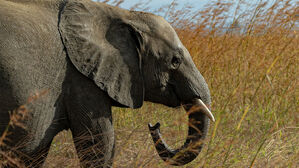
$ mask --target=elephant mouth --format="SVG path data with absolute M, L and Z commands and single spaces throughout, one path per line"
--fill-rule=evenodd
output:
M 170 83 L 168 83 L 168 86 L 167 84 L 170 94 L 171 96 L 172 94 L 173 100 L 167 104 L 168 107 L 179 108 L 185 104 L 184 101 L 182 101 L 177 93 L 175 85 L 174 85 Z
M 183 106 L 186 111 L 189 111 L 192 107 L 194 112 L 195 111 L 199 110 L 193 108 L 201 108 L 205 110 L 201 110 L 208 118 L 214 122 L 215 122 L 215 119 L 211 111 L 210 112 L 210 107 L 206 107 L 208 106 L 202 101 L 200 97 L 198 98 L 194 98 L 190 101 L 182 101 L 179 97 L 176 91 L 176 89 L 174 85 L 170 83 L 168 83 L 168 85 L 173 93 L 174 96 L 177 101 L 175 104 L 174 102 L 175 106 L 173 107 L 178 107 Z
M 160 123 L 155 124 L 154 126 L 151 124 L 148 125 L 153 140 L 157 151 L 160 157 L 165 161 L 172 165 L 179 166 L 184 165 L 190 162 L 196 158 L 200 152 L 203 146 L 203 141 L 207 134 L 210 120 L 215 121 L 214 117 L 207 105 L 203 103 L 201 99 L 194 99 L 188 103 L 182 103 L 182 105 L 186 111 L 188 115 L 189 119 L 188 124 L 188 135 L 184 144 L 184 145 L 177 149 L 171 149 L 164 141 L 160 132 Z

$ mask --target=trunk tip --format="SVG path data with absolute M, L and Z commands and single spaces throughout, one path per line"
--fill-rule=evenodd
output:
M 160 129 L 161 124 L 159 122 L 157 123 L 153 126 L 150 122 L 148 125 L 150 131 L 156 131 L 154 130 Z

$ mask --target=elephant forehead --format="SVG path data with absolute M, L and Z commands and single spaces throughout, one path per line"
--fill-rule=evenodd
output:
M 182 49 L 184 48 L 183 45 L 175 31 L 170 25 L 169 27 L 162 29 L 160 30 L 162 31 L 158 31 L 158 37 L 164 41 L 170 48 L 177 49 Z
M 173 29 L 173 28 L 169 29 L 163 29 L 160 31 L 158 31 L 158 34 L 161 38 L 162 39 L 166 42 L 172 46 L 176 48 L 178 47 L 181 48 L 182 46 L 182 44 L 179 38 L 176 33 Z
M 143 27 L 139 25 L 143 25 L 141 24 L 134 25 L 138 27 L 146 33 L 150 35 L 149 36 L 163 41 L 174 47 L 178 47 L 178 45 L 181 45 L 180 39 L 178 37 L 174 29 L 173 28 L 163 17 L 155 15 L 150 13 L 140 12 L 134 12 L 134 13 L 139 15 L 139 17 L 138 17 L 143 24 L 146 25 L 147 25 L 148 29 L 143 29 Z
M 169 43 L 170 43 L 177 46 L 175 47 L 178 47 L 182 45 L 180 40 L 177 34 L 174 29 L 165 19 L 162 18 L 158 19 L 158 20 L 154 30 L 156 31 L 157 35 Z

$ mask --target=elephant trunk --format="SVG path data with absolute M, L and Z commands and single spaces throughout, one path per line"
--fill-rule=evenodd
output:
M 150 132 L 156 148 L 160 157 L 165 161 L 172 165 L 177 166 L 185 165 L 195 159 L 200 152 L 203 146 L 203 141 L 207 134 L 209 125 L 209 118 L 214 122 L 214 118 L 212 114 L 205 104 L 199 99 L 194 99 L 191 104 L 183 105 L 187 113 L 189 118 L 188 125 L 189 125 L 188 130 L 188 136 L 183 146 L 178 149 L 171 149 L 165 142 L 162 138 L 160 131 L 160 125 L 158 122 L 155 126 L 149 125 Z

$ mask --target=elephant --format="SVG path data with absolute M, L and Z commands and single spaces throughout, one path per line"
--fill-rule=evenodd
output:
M 114 133 L 111 110 L 112 106 L 124 108 L 140 108 L 145 101 L 161 104 L 171 108 L 184 107 L 189 117 L 188 135 L 183 146 L 177 149 L 172 149 L 165 143 L 160 132 L 160 124 L 148 125 L 154 143 L 160 157 L 172 165 L 179 166 L 184 165 L 192 161 L 197 157 L 201 150 L 208 131 L 210 120 L 215 121 L 211 109 L 211 98 L 208 85 L 194 63 L 190 54 L 180 40 L 173 27 L 162 17 L 149 13 L 137 11 L 131 11 L 89 0 L 1 0 L 0 5 L 0 136 L 4 133 L 10 120 L 10 112 L 25 104 L 30 116 L 22 121 L 25 127 L 9 127 L 6 143 L 7 148 L 14 149 L 21 161 L 28 167 L 39 167 L 43 166 L 53 139 L 58 133 L 64 130 L 70 130 L 72 134 L 78 156 L 82 167 L 112 167 L 115 148 Z M 44 92 L 33 101 L 28 101 L 28 97 L 35 93 Z

